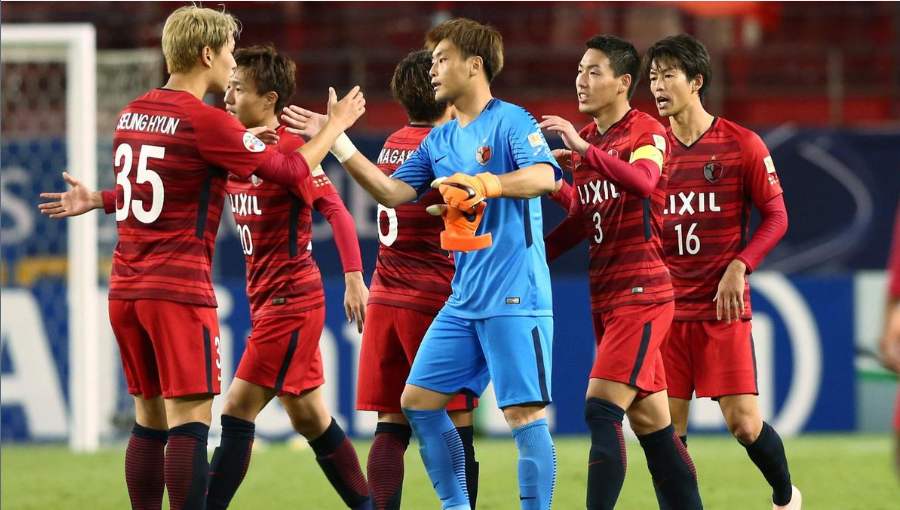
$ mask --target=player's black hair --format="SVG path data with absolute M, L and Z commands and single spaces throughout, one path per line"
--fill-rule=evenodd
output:
M 644 57 L 642 66 L 644 75 L 648 75 L 654 62 L 658 65 L 663 64 L 669 65 L 684 72 L 688 80 L 692 80 L 698 76 L 702 76 L 702 84 L 698 92 L 700 99 L 704 101 L 711 84 L 712 74 L 712 68 L 708 51 L 700 41 L 686 33 L 668 37 L 656 42 L 649 50 Z
M 436 121 L 444 115 L 448 106 L 446 102 L 437 102 L 431 82 L 430 70 L 432 66 L 432 53 L 426 50 L 409 53 L 396 67 L 390 85 L 392 95 L 404 108 L 410 121 L 429 123 Z
M 296 76 L 296 64 L 288 57 L 278 53 L 272 44 L 239 48 L 234 54 L 236 66 L 243 69 L 246 76 L 253 80 L 258 95 L 263 95 L 273 91 L 278 95 L 274 110 L 278 115 L 294 93 Z
M 603 52 L 609 59 L 615 78 L 627 74 L 631 76 L 631 83 L 628 93 L 628 99 L 631 100 L 636 89 L 640 78 L 640 70 L 641 62 L 635 47 L 629 42 L 619 37 L 611 35 L 596 35 L 586 42 L 586 48 Z

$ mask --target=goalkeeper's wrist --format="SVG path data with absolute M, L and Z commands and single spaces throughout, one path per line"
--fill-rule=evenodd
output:
M 502 196 L 502 186 L 500 182 L 499 177 L 489 172 L 484 172 L 475 175 L 475 177 L 480 180 L 484 188 L 484 198 L 496 198 Z
M 342 164 L 353 156 L 358 150 L 349 138 L 345 133 L 341 133 L 337 138 L 330 149 L 330 151 L 336 158 Z

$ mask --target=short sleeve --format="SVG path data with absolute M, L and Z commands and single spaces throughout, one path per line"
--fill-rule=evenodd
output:
M 431 189 L 431 183 L 435 177 L 432 164 L 430 146 L 431 135 L 429 135 L 398 169 L 391 176 L 392 179 L 397 179 L 402 181 L 414 188 L 419 198 Z
M 510 171 L 542 163 L 549 164 L 554 170 L 554 180 L 562 179 L 562 172 L 533 116 L 519 106 L 512 109 L 505 119 L 508 123 L 508 138 L 511 155 L 517 167 Z
M 758 207 L 775 197 L 783 193 L 773 160 L 767 148 L 759 136 L 749 131 L 742 141 L 742 147 L 743 167 L 742 165 L 744 191 L 746 195 L 750 196 L 754 204 Z
M 258 138 L 252 134 L 235 118 L 223 111 L 210 107 L 205 107 L 194 116 L 193 121 L 197 147 L 202 158 L 212 165 L 226 170 L 244 179 L 249 178 L 257 168 L 271 156 L 266 145 Z

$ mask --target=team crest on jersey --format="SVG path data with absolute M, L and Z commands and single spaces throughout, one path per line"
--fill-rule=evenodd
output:
M 713 183 L 719 181 L 722 177 L 724 173 L 724 168 L 721 163 L 716 162 L 712 162 L 705 165 L 703 169 L 704 176 L 709 182 Z
M 250 132 L 245 132 L 243 136 L 243 143 L 246 149 L 251 152 L 256 153 L 261 152 L 265 150 L 265 144 L 258 138 Z
M 490 160 L 492 156 L 492 147 L 484 145 L 479 147 L 476 151 L 476 159 L 480 165 L 486 165 Z
M 613 148 L 612 148 L 607 151 L 610 156 L 617 158 L 619 157 L 619 153 L 617 149 Z
M 251 176 L 251 181 L 254 186 L 258 187 L 262 182 L 261 178 L 260 180 L 255 174 Z

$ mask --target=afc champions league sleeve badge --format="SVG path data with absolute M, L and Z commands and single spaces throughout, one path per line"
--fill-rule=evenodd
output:
M 244 133 L 243 138 L 243 143 L 246 149 L 251 152 L 256 153 L 263 152 L 265 149 L 265 144 L 258 138 L 254 135 L 248 131 Z
M 492 156 L 492 147 L 485 145 L 483 145 L 477 148 L 475 156 L 478 163 L 483 166 L 487 164 L 490 160 Z

